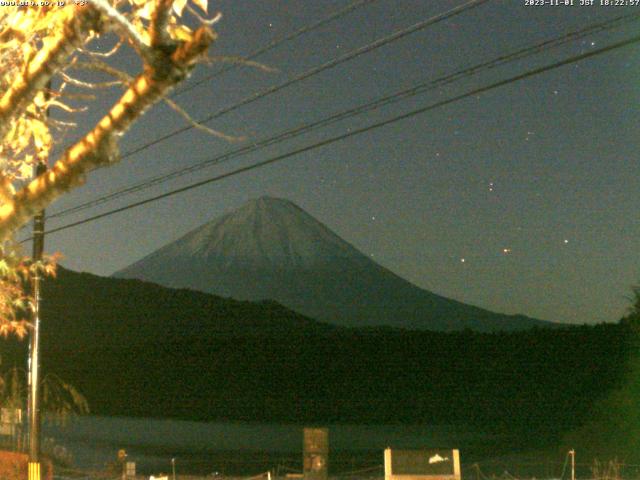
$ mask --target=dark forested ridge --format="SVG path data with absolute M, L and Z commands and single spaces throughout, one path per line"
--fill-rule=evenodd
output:
M 594 402 L 621 384 L 633 343 L 630 327 L 612 324 L 502 333 L 404 331 L 386 328 L 352 329 L 333 327 L 301 316 L 273 302 L 240 302 L 186 290 L 174 290 L 138 281 L 103 278 L 61 270 L 59 281 L 48 281 L 44 293 L 42 333 L 43 367 L 79 387 L 87 395 L 94 414 L 146 416 L 205 420 L 226 419 L 295 422 L 333 422 L 458 424 L 499 431 L 540 433 L 525 438 L 554 438 L 584 421 Z
M 620 365 L 624 364 L 625 336 L 613 326 L 548 332 L 540 331 L 516 334 L 503 334 L 386 332 L 271 335 L 171 340 L 158 344 L 127 346 L 101 345 L 81 351 L 56 352 L 51 361 L 88 392 L 97 413 L 169 416 L 207 420 L 223 418 L 233 419 L 306 422 L 420 422 L 436 424 L 471 424 L 499 429 L 534 426 L 542 430 L 568 428 L 583 418 L 590 405 L 619 381 Z

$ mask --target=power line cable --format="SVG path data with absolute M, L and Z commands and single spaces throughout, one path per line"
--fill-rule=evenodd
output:
M 309 78 L 317 74 L 337 66 L 393 42 L 401 39 L 411 34 L 475 8 L 492 0 L 470 0 L 463 4 L 419 22 L 411 26 L 374 41 L 334 59 L 312 68 L 277 85 L 265 89 L 247 97 L 232 105 L 223 108 L 197 122 L 198 123 L 206 123 L 223 115 Z M 193 125 L 188 125 L 155 139 L 123 154 L 120 158 L 125 158 L 138 153 L 152 146 L 167 140 L 177 135 L 195 128 Z
M 200 124 L 208 122 L 225 114 L 272 94 L 324 71 L 351 60 L 378 48 L 405 37 L 413 33 L 453 17 L 473 8 L 477 7 L 492 0 L 470 0 L 465 3 L 406 28 L 393 33 L 318 66 L 304 72 L 281 83 L 244 98 L 237 103 L 223 108 L 212 114 L 196 122 Z M 194 125 L 188 125 L 155 139 L 121 155 L 121 160 L 148 148 L 194 128 Z
M 491 0 L 471 0 L 446 11 L 436 15 L 392 34 L 377 40 L 337 58 L 313 68 L 280 84 L 258 92 L 233 105 L 224 108 L 200 120 L 196 123 L 203 124 L 243 106 L 271 94 L 326 70 L 395 41 L 422 29 L 458 15 L 466 11 L 486 3 Z M 121 155 L 121 159 L 134 155 L 150 147 L 165 141 L 177 135 L 193 129 L 194 125 L 188 125 L 155 139 Z
M 302 125 L 249 145 L 193 165 L 175 170 L 169 173 L 153 177 L 133 185 L 90 201 L 60 211 L 50 215 L 49 219 L 61 217 L 87 209 L 145 189 L 222 162 L 235 158 L 331 124 L 381 107 L 443 86 L 476 74 L 483 70 L 487 70 L 534 55 L 541 52 L 567 43 L 594 33 L 619 27 L 625 24 L 640 18 L 640 12 L 621 16 L 607 21 L 598 23 L 584 28 L 501 56 L 489 61 L 478 64 L 428 82 L 423 82 L 408 89 L 402 90 L 348 110 L 340 112 L 312 123 Z
M 274 40 L 259 48 L 246 56 L 242 57 L 242 61 L 250 61 L 267 52 L 285 43 L 323 26 L 346 15 L 359 8 L 379 0 L 358 0 L 341 9 L 336 10 L 325 17 L 316 22 L 303 27 L 283 37 Z M 169 98 L 175 98 L 192 89 L 237 67 L 237 62 L 226 66 L 219 70 L 197 81 L 184 86 L 183 88 L 171 94 Z
M 482 93 L 571 64 L 640 42 L 640 35 L 614 43 L 605 47 L 561 60 L 545 66 L 539 67 L 491 84 L 471 90 L 467 92 L 411 111 L 352 131 L 323 140 L 265 160 L 176 189 L 137 202 L 52 229 L 45 232 L 47 234 L 52 234 L 78 226 L 153 202 L 246 172 L 266 166 L 309 151 L 341 141 L 427 112 Z M 19 243 L 23 243 L 32 239 L 28 237 Z
M 257 49 L 241 59 L 247 61 L 252 60 L 273 49 L 285 43 L 293 40 L 309 32 L 317 29 L 325 25 L 346 15 L 359 8 L 375 2 L 376 0 L 358 0 L 341 9 L 339 9 L 314 23 L 303 27 L 283 37 L 276 39 L 265 45 Z M 170 96 L 174 98 L 187 92 L 206 82 L 207 82 L 237 67 L 237 64 L 231 64 L 199 80 L 184 86 L 184 87 Z
M 534 76 L 605 53 L 640 42 L 640 35 L 610 45 L 602 48 L 561 60 L 545 66 L 536 68 L 523 73 L 467 92 L 411 111 L 361 128 L 314 143 L 280 155 L 203 180 L 118 208 L 52 229 L 46 231 L 45 234 L 52 234 L 78 226 L 175 195 L 249 171 L 263 167 L 312 150 L 398 122 L 482 93 Z M 29 237 L 19 242 L 23 243 L 33 238 Z

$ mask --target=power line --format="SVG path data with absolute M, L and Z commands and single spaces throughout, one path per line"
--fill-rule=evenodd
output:
M 486 3 L 491 0 L 471 0 L 446 11 L 382 38 L 311 69 L 280 84 L 258 92 L 233 105 L 224 108 L 200 120 L 196 123 L 202 124 L 210 121 L 234 110 L 310 77 L 314 75 L 395 41 L 422 29 L 458 15 L 466 11 Z M 121 160 L 134 155 L 148 148 L 194 128 L 193 124 L 177 129 L 142 145 L 121 155 Z M 53 218 L 60 214 L 54 214 L 48 218 Z
M 366 5 L 373 3 L 378 0 L 359 0 L 350 4 L 343 8 L 331 13 L 327 16 L 314 23 L 303 27 L 285 36 L 275 40 L 259 48 L 243 58 L 243 60 L 252 60 L 273 49 L 284 43 L 291 41 L 307 33 L 323 26 L 350 13 L 355 10 Z M 171 95 L 172 99 L 195 88 L 200 85 L 221 75 L 235 68 L 237 64 L 231 64 L 199 80 L 189 84 L 183 88 Z
M 594 33 L 615 28 L 640 18 L 640 12 L 617 17 L 613 19 L 588 26 L 584 28 L 498 57 L 492 60 L 480 63 L 434 80 L 422 83 L 350 109 L 326 117 L 318 121 L 298 126 L 247 146 L 223 154 L 208 160 L 139 182 L 133 185 L 82 204 L 62 210 L 49 216 L 48 219 L 63 217 L 145 189 L 205 168 L 252 152 L 309 132 L 345 119 L 412 97 L 474 75 L 484 70 L 488 70 L 533 55 Z
M 534 76 L 605 53 L 640 42 L 640 35 L 594 50 L 530 70 L 526 72 L 467 92 L 411 111 L 352 131 L 317 142 L 254 164 L 239 168 L 229 172 L 205 179 L 177 189 L 100 214 L 46 231 L 45 234 L 52 234 L 81 225 L 162 199 L 249 171 L 284 160 L 293 156 L 325 146 L 398 122 L 482 93 Z M 23 243 L 32 239 L 28 237 L 19 243 Z
M 338 19 L 359 8 L 379 0 L 358 0 L 341 9 L 336 10 L 325 17 L 316 22 L 303 27 L 283 37 L 274 40 L 259 48 L 241 59 L 244 61 L 250 61 L 267 52 L 287 42 L 295 39 L 326 24 Z M 185 86 L 185 87 L 171 94 L 169 98 L 175 98 L 192 89 L 237 67 L 239 64 L 231 64 L 207 76 L 202 79 Z M 130 154 L 126 153 L 122 158 L 124 158 Z
M 196 122 L 200 124 L 206 123 L 223 115 L 237 109 L 313 76 L 321 72 L 329 69 L 348 61 L 421 30 L 486 3 L 492 0 L 470 0 L 445 12 L 436 15 L 370 43 L 311 69 L 282 83 L 263 90 L 243 99 L 237 103 L 223 108 L 212 114 Z M 164 135 L 122 154 L 120 158 L 123 159 L 138 153 L 148 148 L 194 128 L 194 125 L 188 125 Z
M 411 34 L 477 7 L 492 0 L 470 0 L 465 3 L 455 7 L 443 13 L 438 14 L 404 29 L 395 32 L 336 58 L 304 72 L 277 85 L 268 88 L 247 97 L 232 105 L 223 108 L 197 122 L 201 124 L 206 123 L 223 115 L 309 78 L 319 73 L 337 66 L 383 46 L 403 38 Z M 123 154 L 120 158 L 125 158 L 138 153 L 148 148 L 194 128 L 192 124 L 179 129 L 157 138 Z

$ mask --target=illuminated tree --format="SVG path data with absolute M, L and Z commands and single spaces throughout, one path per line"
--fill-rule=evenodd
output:
M 24 317 L 30 308 L 30 300 L 22 288 L 30 269 L 41 268 L 52 274 L 53 262 L 30 266 L 13 241 L 16 231 L 38 212 L 69 190 L 83 183 L 89 171 L 110 165 L 119 160 L 118 140 L 145 111 L 159 101 L 167 101 L 184 116 L 184 112 L 166 98 L 168 92 L 186 78 L 197 62 L 204 58 L 215 36 L 211 26 L 219 16 L 207 21 L 185 0 L 75 0 L 75 4 L 53 1 L 27 1 L 31 6 L 0 7 L 0 334 L 16 333 L 23 336 L 29 327 Z M 56 139 L 69 130 L 77 129 L 72 115 L 91 101 L 100 89 L 114 87 L 125 91 L 105 113 L 101 120 L 58 157 L 49 171 L 32 180 L 33 166 L 49 158 Z M 116 69 L 111 58 L 122 48 L 131 48 L 141 60 L 142 67 L 136 76 Z M 100 46 L 110 42 L 114 49 L 104 54 L 91 50 L 96 41 Z M 49 118 L 46 112 L 57 108 L 70 119 Z M 196 6 L 206 13 L 208 0 L 193 0 Z

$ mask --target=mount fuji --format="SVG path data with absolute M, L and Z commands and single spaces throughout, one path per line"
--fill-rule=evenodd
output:
M 412 329 L 450 331 L 470 328 L 479 331 L 514 330 L 558 325 L 520 315 L 504 315 L 449 299 L 415 286 L 372 260 L 292 202 L 280 198 L 263 197 L 250 201 L 238 209 L 205 224 L 116 273 L 114 277 L 139 279 L 175 288 L 187 288 L 243 300 L 274 300 L 300 313 L 316 319 L 344 326 L 357 327 L 385 326 Z

